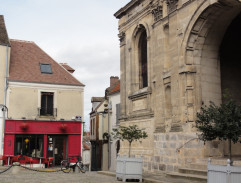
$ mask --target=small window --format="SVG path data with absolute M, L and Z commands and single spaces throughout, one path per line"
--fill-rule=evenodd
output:
M 43 116 L 53 116 L 53 105 L 54 93 L 50 92 L 41 92 L 41 104 L 40 115 Z
M 40 63 L 41 74 L 42 73 L 49 74 L 53 74 L 52 73 L 51 65 L 49 64 Z
M 147 50 L 147 36 L 146 31 L 143 31 L 141 34 L 139 42 L 139 72 L 140 88 L 144 88 L 148 86 L 148 67 Z

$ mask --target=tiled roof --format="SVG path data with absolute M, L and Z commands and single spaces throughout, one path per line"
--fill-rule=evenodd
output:
M 33 42 L 16 40 L 10 40 L 11 45 L 10 66 L 10 71 L 8 80 L 12 81 L 31 82 L 40 83 L 59 84 L 66 85 L 85 86 L 80 82 L 67 71 L 40 48 Z M 47 74 L 41 73 L 40 67 L 40 63 L 51 64 L 52 74 Z
M 3 15 L 0 15 L 0 44 L 3 45 L 9 45 L 9 40 L 5 24 Z
M 120 80 L 119 80 L 112 86 L 114 87 L 110 88 L 108 95 L 110 95 L 115 93 L 120 92 Z
M 71 73 L 73 73 L 75 70 L 66 63 L 60 63 L 60 65 L 62 65 L 65 69 Z

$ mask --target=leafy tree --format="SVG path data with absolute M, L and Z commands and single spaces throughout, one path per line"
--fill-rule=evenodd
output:
M 127 140 L 129 143 L 129 156 L 130 158 L 131 149 L 131 145 L 133 141 L 137 141 L 143 138 L 144 139 L 148 137 L 147 133 L 144 131 L 138 128 L 137 125 L 132 125 L 127 127 L 121 126 L 118 127 L 120 128 L 115 128 L 112 133 L 113 137 L 119 139 L 123 141 L 123 140 Z
M 197 114 L 196 126 L 197 128 L 201 133 L 198 137 L 205 142 L 206 141 L 210 141 L 215 139 L 224 140 L 228 140 L 229 144 L 229 158 L 232 163 L 232 159 L 231 146 L 232 142 L 235 143 L 240 142 L 241 144 L 241 106 L 237 104 L 236 103 L 235 101 L 230 98 L 227 98 L 225 102 L 219 106 L 215 105 L 212 101 L 209 106 L 201 107 L 201 112 Z

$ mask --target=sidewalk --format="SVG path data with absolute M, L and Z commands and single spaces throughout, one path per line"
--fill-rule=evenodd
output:
M 189 180 L 187 179 L 183 180 L 185 179 L 180 179 L 168 177 L 167 178 L 166 174 L 162 173 L 155 174 L 145 173 L 143 175 L 143 182 L 146 183 L 199 183 L 199 181 Z M 115 172 L 105 171 L 99 171 L 96 173 L 101 174 L 115 177 Z

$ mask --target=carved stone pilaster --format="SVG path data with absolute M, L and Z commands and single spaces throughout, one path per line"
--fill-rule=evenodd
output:
M 178 4 L 178 0 L 166 0 L 166 2 L 168 9 L 168 13 L 170 13 L 174 11 L 175 10 L 176 10 Z
M 119 39 L 120 43 L 120 47 L 121 46 L 125 44 L 125 34 L 126 33 L 122 32 L 118 34 Z

